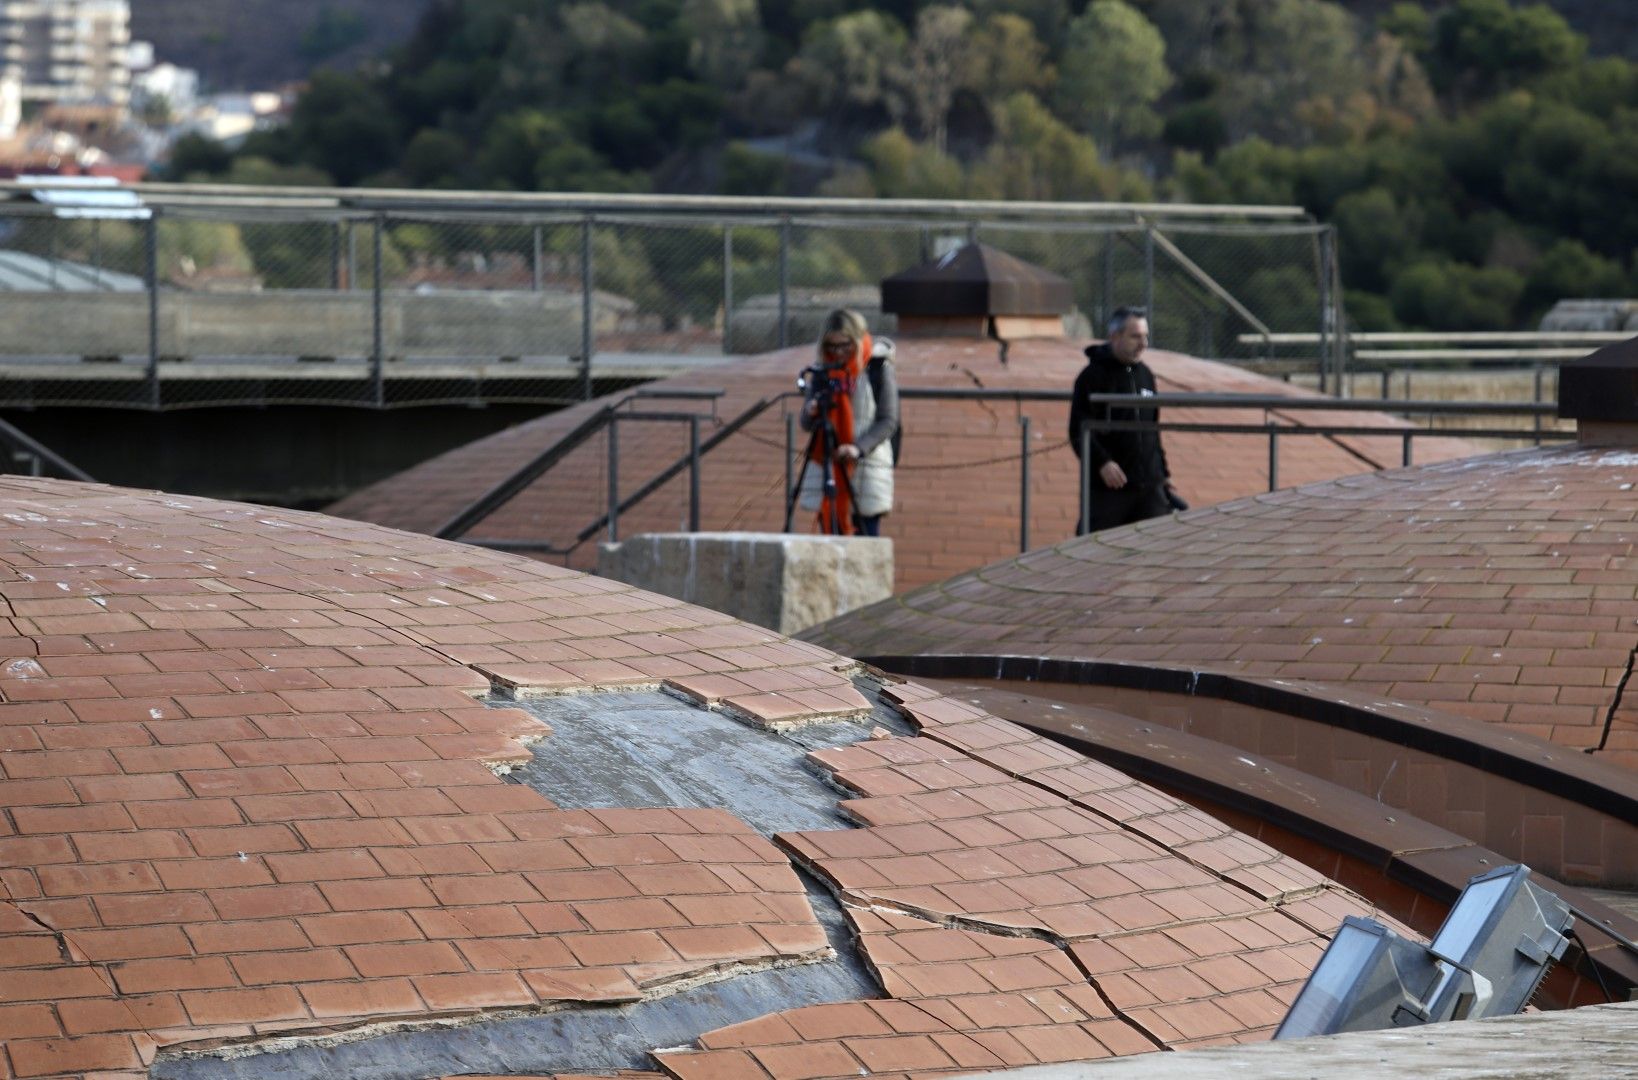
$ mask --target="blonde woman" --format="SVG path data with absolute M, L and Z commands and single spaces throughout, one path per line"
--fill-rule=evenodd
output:
M 838 309 L 827 315 L 818 345 L 820 374 L 808 380 L 800 421 L 804 431 L 828 428 L 834 439 L 812 439 L 801 488 L 801 507 L 818 512 L 819 532 L 880 536 L 881 518 L 891 510 L 893 498 L 894 439 L 899 426 L 898 395 L 890 341 L 873 342 L 864 317 L 855 311 Z M 826 441 L 832 444 L 826 460 Z

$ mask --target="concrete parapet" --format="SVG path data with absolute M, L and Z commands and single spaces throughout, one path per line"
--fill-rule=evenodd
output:
M 892 540 L 879 538 L 729 532 L 718 533 L 642 534 L 616 544 L 599 545 L 598 574 L 737 617 L 788 635 L 892 595 L 894 577 Z
M 245 293 L 161 292 L 158 308 L 160 353 L 182 357 L 286 356 L 363 357 L 373 348 L 373 295 L 370 291 L 271 290 Z M 578 294 L 551 292 L 463 292 L 417 293 L 391 289 L 382 296 L 383 345 L 388 356 L 442 359 L 577 354 L 581 348 L 581 300 Z M 0 321 L 5 354 L 16 356 L 98 356 L 145 355 L 149 348 L 149 297 L 143 293 L 39 293 L 8 293 Z M 594 292 L 594 327 L 600 335 L 618 330 L 634 305 L 623 298 Z

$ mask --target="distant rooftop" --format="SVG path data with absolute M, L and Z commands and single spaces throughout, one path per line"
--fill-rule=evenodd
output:
M 143 292 L 145 287 L 143 280 L 139 277 L 68 260 L 46 258 L 11 250 L 0 250 L 0 292 Z

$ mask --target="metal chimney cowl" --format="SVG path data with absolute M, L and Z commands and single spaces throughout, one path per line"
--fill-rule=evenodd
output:
M 897 315 L 899 336 L 977 337 L 1003 340 L 1064 336 L 1063 316 L 1073 311 L 1073 290 L 1067 279 L 984 244 L 975 242 L 964 245 L 937 260 L 888 277 L 881 284 L 881 310 Z
M 1558 417 L 1577 420 L 1578 442 L 1592 446 L 1638 446 L 1638 338 L 1604 347 L 1579 360 L 1563 364 L 1559 370 Z

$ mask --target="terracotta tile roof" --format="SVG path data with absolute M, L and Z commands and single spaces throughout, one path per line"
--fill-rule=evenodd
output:
M 906 683 L 887 691 L 921 727 L 922 737 L 875 741 L 809 755 L 837 786 L 862 793 L 842 805 L 859 830 L 781 834 L 776 841 L 842 896 L 862 949 L 893 1001 L 813 1006 L 706 1034 L 695 1049 L 657 1054 L 666 1069 L 680 1078 L 731 1076 L 768 1078 L 922 1074 L 1079 1060 L 1268 1038 L 1323 951 L 1325 936 L 1362 901 L 1295 862 L 1157 791 L 967 704 Z
M 1638 458 L 1625 452 L 1561 448 L 1504 454 L 1348 478 L 1248 499 L 1060 544 L 906 595 L 809 631 L 812 639 L 857 655 L 973 652 L 1141 661 L 1323 683 L 1468 716 L 1638 767 L 1638 714 L 1622 691 L 1638 641 L 1638 607 L 1628 566 L 1638 539 Z
M 1019 540 L 1020 414 L 1032 417 L 1031 526 L 1034 545 L 1071 536 L 1078 516 L 1078 466 L 1066 442 L 1067 404 L 913 400 L 903 402 L 904 462 L 897 473 L 897 502 L 883 532 L 894 539 L 898 588 L 921 586 L 1017 552 Z M 422 464 L 336 503 L 332 514 L 429 533 L 616 398 L 606 398 L 543 417 Z M 906 339 L 899 342 L 896 365 L 901 387 L 1068 390 L 1085 361 L 1082 342 L 1039 340 L 1014 343 L 1006 366 L 999 362 L 994 342 Z M 702 529 L 778 531 L 783 522 L 785 428 L 781 406 L 774 406 L 706 456 L 702 468 Z M 607 439 L 599 434 L 471 532 L 472 537 L 572 546 L 579 532 L 602 516 L 607 500 Z M 1167 433 L 1168 457 L 1182 493 L 1193 505 L 1204 506 L 1267 490 L 1267 439 L 1237 434 Z M 717 388 L 727 392 L 717 407 L 719 423 L 729 421 L 758 401 L 793 391 L 795 374 L 814 357 L 805 346 L 732 362 L 652 384 L 652 389 Z M 1399 463 L 1400 439 L 1301 437 L 1282 440 L 1279 482 L 1291 486 Z M 1223 364 L 1155 350 L 1146 355 L 1162 392 L 1234 392 L 1312 398 L 1306 391 Z M 687 452 L 687 428 L 678 424 L 623 424 L 619 437 L 620 491 L 628 496 Z M 1399 430 L 1404 424 L 1381 414 L 1169 409 L 1168 420 L 1289 425 L 1336 423 Z M 623 536 L 686 527 L 689 480 L 684 472 L 620 519 Z M 1416 443 L 1419 460 L 1445 460 L 1474 452 L 1461 440 L 1435 439 Z M 595 564 L 595 544 L 587 541 L 566 558 L 567 565 L 589 569 Z M 797 528 L 809 532 L 812 515 L 798 512 Z M 690 408 L 659 401 L 644 409 Z
M 846 1075 L 986 1067 L 995 1061 L 1101 1056 L 1266 1033 L 1272 1004 L 1234 985 L 1227 956 L 1263 971 L 1277 1000 L 1301 977 L 1278 957 L 1311 957 L 1341 913 L 1369 910 L 1359 899 L 1178 803 L 984 713 L 908 683 L 891 690 L 920 732 L 815 755 L 858 798 L 847 803 L 860 828 L 765 837 L 723 809 L 567 807 L 498 775 L 552 733 L 532 712 L 481 700 L 492 684 L 557 694 L 664 682 L 765 727 L 822 721 L 866 706 L 850 660 L 701 609 L 537 562 L 314 515 L 55 481 L 0 479 L 0 1000 L 0 1076 L 141 1075 L 160 1052 L 445 1017 L 637 1000 L 703 977 L 822 957 L 831 950 L 789 856 L 869 905 L 852 908 L 870 955 L 906 999 L 771 1019 L 730 1046 L 707 1034 L 694 1057 L 729 1055 L 717 1065 L 668 1059 L 668 1068 L 721 1077 L 742 1066 L 781 1076 L 846 1062 Z M 1191 979 L 1196 996 L 1161 1007 L 1135 989 L 1160 978 Z M 1098 943 L 1139 950 L 1125 973 Z

